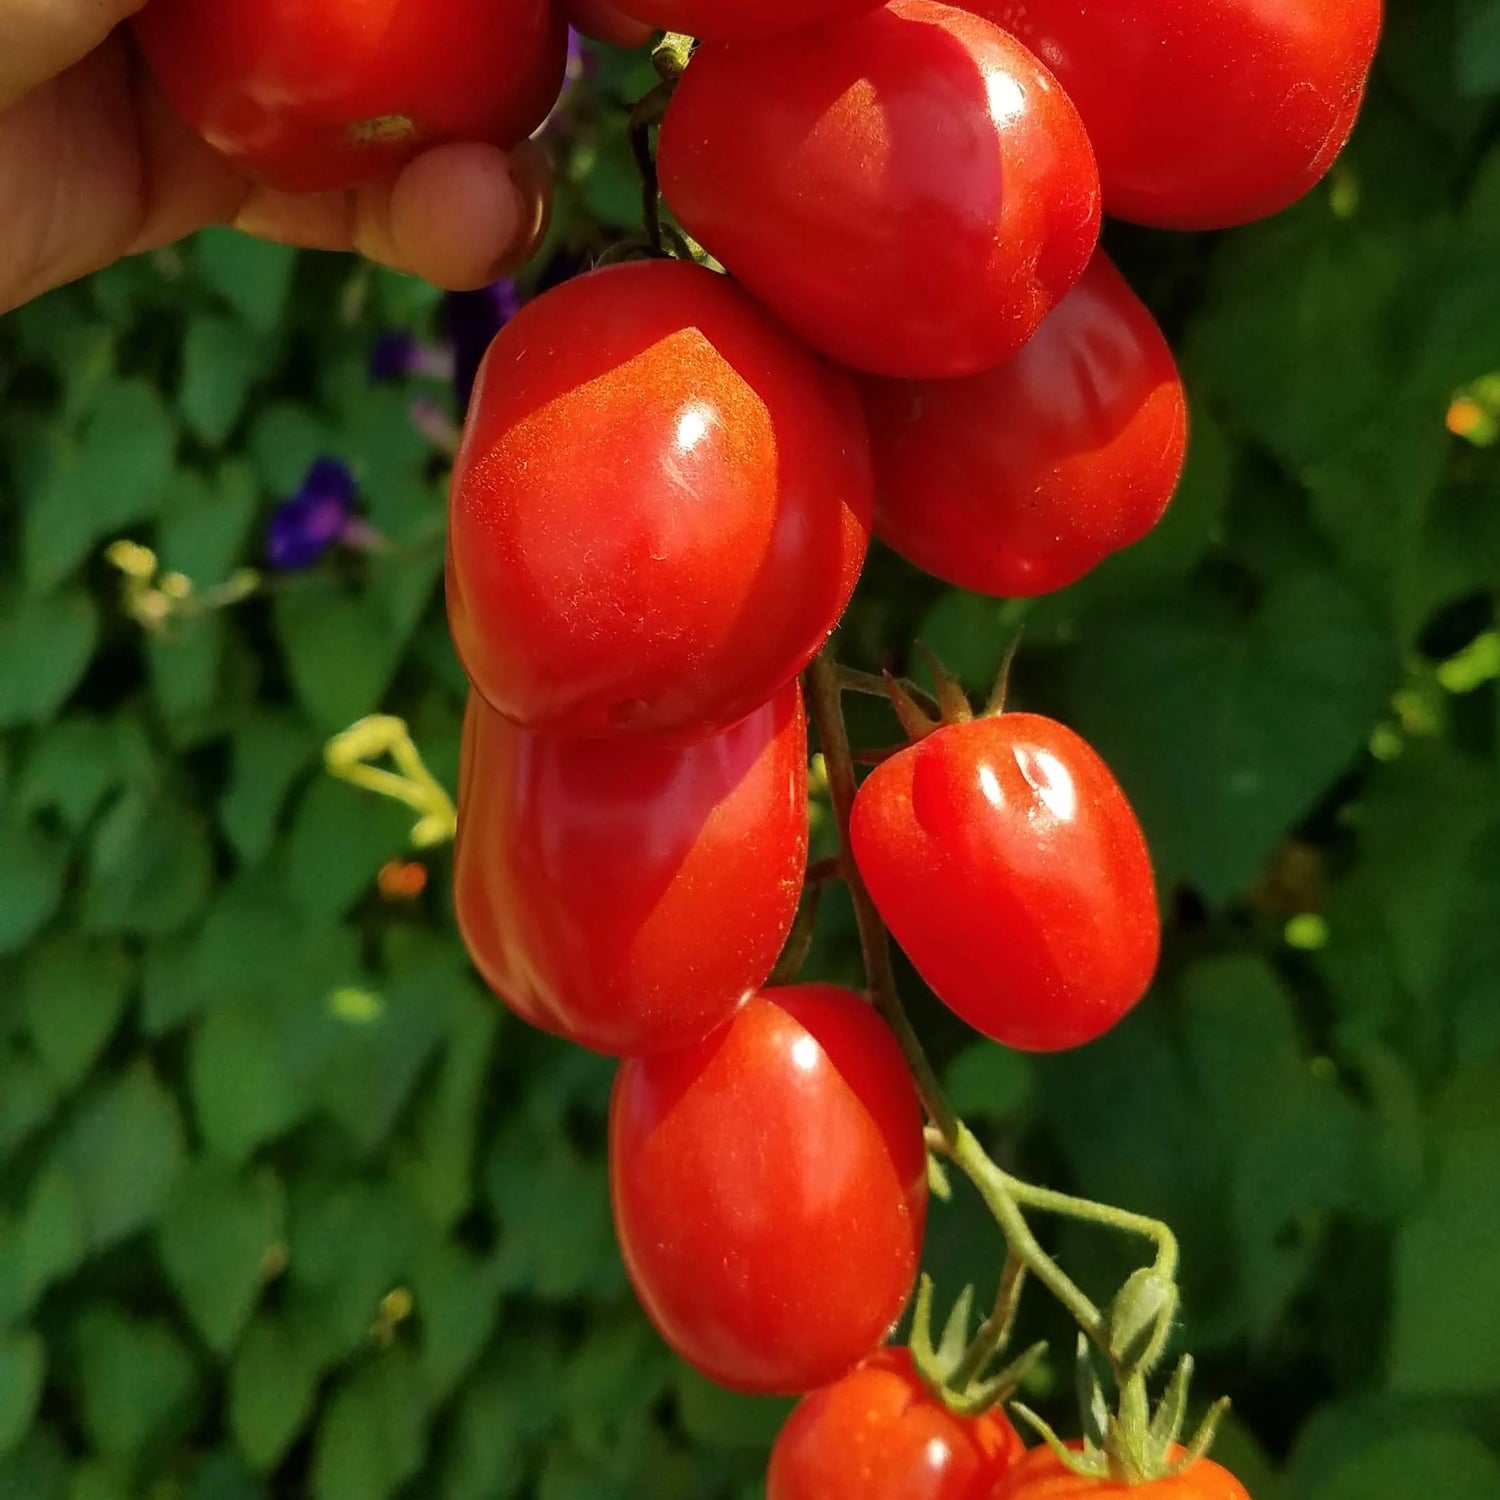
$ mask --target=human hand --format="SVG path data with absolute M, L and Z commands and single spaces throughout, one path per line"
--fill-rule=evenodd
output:
M 154 83 L 120 24 L 146 0 L 0 0 L 0 226 L 0 312 L 120 258 L 166 245 L 207 224 L 230 224 L 258 236 L 311 248 L 358 251 L 371 259 L 457 290 L 481 286 L 512 270 L 534 248 L 546 220 L 547 180 L 543 154 L 527 142 L 510 153 L 482 143 L 445 144 L 423 154 L 390 179 L 345 192 L 294 196 L 258 187 L 181 122 Z

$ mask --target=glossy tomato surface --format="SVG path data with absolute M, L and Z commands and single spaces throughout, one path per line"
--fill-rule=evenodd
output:
M 455 641 L 472 681 L 495 708 L 524 727 L 582 735 L 705 735 L 745 717 L 802 669 L 830 632 L 852 593 L 867 549 L 872 493 L 866 425 L 852 383 L 801 347 L 725 277 L 685 262 L 653 261 L 617 265 L 568 282 L 526 306 L 502 331 L 483 362 L 452 482 L 449 541 L 449 610 Z
M 1202 1458 L 1178 1476 L 1132 1485 L 1082 1477 L 1071 1472 L 1049 1448 L 1035 1448 L 996 1485 L 988 1500 L 1251 1500 L 1246 1490 L 1232 1474 L 1210 1460 Z
M 1160 929 L 1151 862 L 1139 824 L 1119 785 L 1097 754 L 1066 726 L 1034 714 L 1006 713 L 940 729 L 877 767 L 858 791 L 851 819 L 851 848 L 871 895 L 895 938 L 938 997 L 979 1032 L 1018 1049 L 1045 1052 L 1079 1045 L 1102 1035 L 1142 998 L 1152 977 L 1159 951 Z
M 775 35 L 830 20 L 845 18 L 875 7 L 881 0 L 619 0 L 619 8 L 661 29 L 688 34 L 698 38 L 716 40 Z
M 687 1045 L 727 1021 L 744 998 L 764 984 L 786 939 L 799 901 L 807 858 L 807 733 L 799 686 L 794 680 L 772 701 L 729 730 L 690 746 L 543 737 L 518 729 L 472 694 L 467 717 L 454 876 L 458 921 L 476 965 L 496 993 L 524 1018 L 596 1050 L 624 1055 Z
M 1021 352 L 990 371 L 955 381 L 893 381 L 867 377 L 861 386 L 870 428 L 876 480 L 875 532 L 921 569 L 960 587 L 1005 598 L 1033 596 L 1070 585 L 1114 552 L 1141 539 L 1160 520 L 1181 474 L 1187 441 L 1187 403 L 1173 356 L 1155 320 L 1102 252 Z
M 1042 58 L 1077 105 L 1097 152 L 1106 213 L 1141 224 L 1184 229 L 1228 227 L 1273 214 L 1302 196 L 1323 177 L 1348 139 L 1361 103 L 1382 22 L 1381 0 L 1095 0 L 962 0 L 966 8 L 1006 25 Z
M 427 146 L 463 139 L 513 146 L 544 121 L 562 86 L 567 30 L 551 0 L 151 0 L 132 22 L 142 50 L 168 98 L 189 124 L 247 172 L 277 189 L 299 192 L 339 189 L 382 177 Z
M 798 33 L 794 45 L 777 40 L 705 45 L 693 56 L 667 112 L 659 147 L 662 189 L 686 229 L 812 346 L 856 368 L 893 376 L 956 377 L 988 368 L 1021 346 L 1086 267 L 1098 237 L 1100 206 L 1096 166 L 1079 116 L 1048 72 L 1008 34 L 984 20 L 930 0 L 896 0 L 875 11 Z
M 906 1349 L 884 1351 L 841 1380 L 805 1398 L 786 1421 L 771 1454 L 766 1500 L 989 1500 L 994 1484 L 1024 1453 L 1023 1443 L 998 1409 L 971 1421 L 953 1414 L 925 1392 Z
M 802 1393 L 834 1381 L 874 1353 L 902 1312 L 916 1276 L 928 1197 L 921 1109 L 898 1045 L 872 1008 L 851 992 L 824 984 L 768 990 L 749 1000 L 724 1029 L 691 1049 L 621 1064 L 609 1118 L 611 1186 L 617 1233 L 631 1281 L 653 1323 L 677 1353 L 711 1379 L 732 1388 L 761 1393 Z

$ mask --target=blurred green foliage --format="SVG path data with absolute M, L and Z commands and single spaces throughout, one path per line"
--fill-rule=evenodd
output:
M 321 774 L 322 740 L 376 708 L 404 715 L 438 776 L 453 785 L 463 690 L 440 612 L 443 462 L 408 416 L 423 383 L 371 384 L 366 364 L 381 329 L 436 335 L 437 295 L 397 277 L 216 232 L 41 300 L 0 324 L 0 1496 L 5 1500 L 468 1500 L 752 1496 L 784 1404 L 732 1399 L 677 1366 L 634 1309 L 610 1235 L 602 1141 L 610 1065 L 525 1031 L 474 982 L 451 927 L 443 859 L 418 899 L 382 900 L 376 872 L 407 854 L 408 817 Z M 1500 1495 L 1500 980 L 1500 456 L 1492 376 L 1500 370 L 1500 7 L 1492 0 L 1396 0 L 1368 114 L 1330 183 L 1280 221 L 1209 239 L 1109 230 L 1109 245 L 1179 347 L 1196 411 L 1190 476 L 1161 531 L 1066 594 L 1022 608 L 946 591 L 879 553 L 844 636 L 852 659 L 899 667 L 919 634 L 980 690 L 1024 621 L 1015 700 L 1063 716 L 1099 744 L 1145 816 L 1173 923 L 1159 989 L 1135 1019 L 1095 1048 L 1039 1062 L 976 1043 L 929 1001 L 915 1006 L 961 1104 L 1005 1159 L 1053 1182 L 1170 1218 L 1186 1253 L 1183 1343 L 1201 1355 L 1200 1393 L 1237 1397 L 1221 1452 L 1261 1500 L 1491 1500 Z M 235 607 L 181 610 L 157 633 L 129 618 L 107 544 L 131 536 L 205 593 L 259 562 L 266 516 L 325 452 L 355 466 L 364 518 L 390 545 L 284 578 Z M 572 106 L 553 249 L 586 255 L 636 216 L 637 192 L 614 100 L 643 85 L 641 64 L 608 57 Z M 934 1211 L 930 1260 L 945 1293 L 995 1282 L 994 1230 L 962 1195 Z M 1069 1231 L 1057 1244 L 1070 1269 L 1101 1294 L 1129 1268 L 1117 1246 Z M 1039 1305 L 1027 1317 L 1058 1340 L 1030 1395 L 1065 1422 L 1067 1329 Z M 832 904 L 813 961 L 828 976 L 857 975 L 848 912 Z M 856 707 L 871 741 L 891 735 L 878 704 Z

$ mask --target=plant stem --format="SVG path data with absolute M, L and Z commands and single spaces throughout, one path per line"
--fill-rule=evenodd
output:
M 817 727 L 825 763 L 832 806 L 841 842 L 842 872 L 853 899 L 868 983 L 874 1004 L 895 1035 L 909 1064 L 927 1115 L 949 1140 L 955 1140 L 962 1125 L 947 1099 L 898 997 L 888 935 L 850 852 L 848 830 L 857 785 L 841 700 L 843 686 L 829 647 L 824 649 L 807 670 L 809 710 Z

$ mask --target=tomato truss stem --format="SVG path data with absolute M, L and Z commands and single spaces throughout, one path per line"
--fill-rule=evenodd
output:
M 958 1370 L 965 1382 L 973 1379 L 1009 1336 L 1027 1274 L 1043 1284 L 1108 1360 L 1121 1382 L 1129 1374 L 1109 1346 L 1109 1319 L 1049 1256 L 1033 1233 L 1024 1209 L 1070 1218 L 1151 1240 L 1157 1249 L 1154 1269 L 1164 1280 L 1175 1281 L 1179 1255 L 1176 1237 L 1167 1225 L 1149 1217 L 1029 1184 L 998 1167 L 949 1101 L 898 994 L 888 932 L 850 853 L 848 830 L 858 782 L 841 701 L 844 692 L 887 695 L 886 679 L 838 665 L 830 645 L 814 661 L 805 673 L 809 711 L 818 731 L 835 821 L 841 839 L 841 871 L 853 900 L 871 999 L 901 1045 L 931 1124 L 927 1134 L 929 1148 L 952 1162 L 968 1177 L 999 1226 L 1009 1250 L 995 1307 Z

